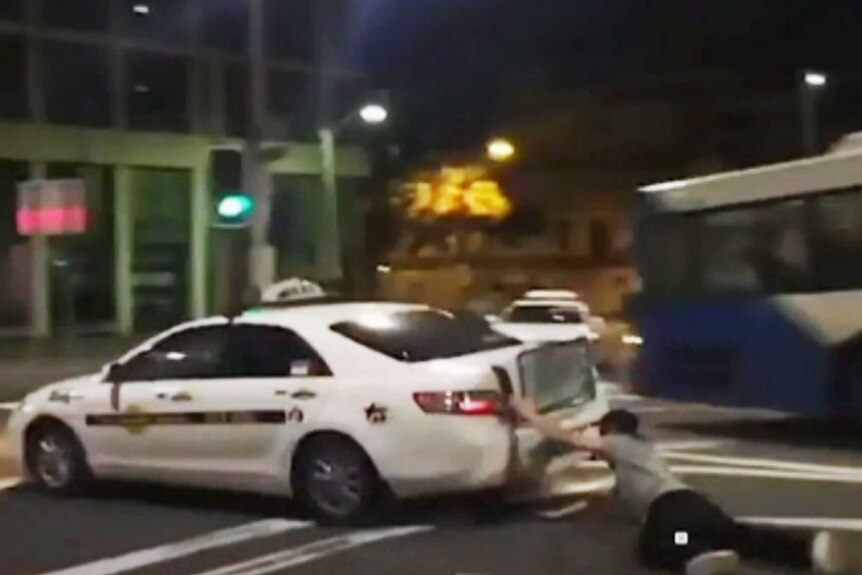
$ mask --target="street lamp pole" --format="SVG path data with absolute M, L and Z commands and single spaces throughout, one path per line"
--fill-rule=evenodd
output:
M 251 120 L 244 148 L 243 174 L 244 186 L 247 192 L 255 200 L 255 207 L 251 218 L 250 243 L 248 262 L 248 275 L 249 287 L 260 291 L 272 284 L 274 277 L 274 252 L 267 240 L 267 230 L 271 209 L 271 181 L 262 156 L 262 144 L 267 116 L 267 80 L 264 25 L 263 0 L 248 0 L 250 13 L 249 24 L 250 70 L 251 75 L 250 104 Z
M 323 126 L 319 131 L 320 150 L 322 165 L 321 173 L 323 188 L 322 232 L 321 253 L 318 260 L 320 280 L 336 283 L 343 280 L 342 249 L 339 222 L 339 206 L 337 172 L 336 139 L 341 129 L 358 116 L 365 124 L 379 124 L 386 121 L 389 113 L 383 104 L 369 103 L 358 109 L 351 112 L 338 122 L 332 125 Z
M 806 155 L 813 155 L 817 153 L 818 147 L 818 122 L 817 103 L 820 92 L 826 85 L 828 80 L 825 74 L 809 71 L 803 71 L 800 75 L 798 83 L 800 95 L 802 139 L 803 150 Z

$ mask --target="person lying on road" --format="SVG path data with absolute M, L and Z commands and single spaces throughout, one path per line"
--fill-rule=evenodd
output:
M 714 575 L 734 572 L 739 567 L 740 557 L 796 569 L 815 570 L 820 573 L 862 573 L 862 542 L 853 543 L 851 535 L 825 531 L 817 533 L 813 539 L 771 529 L 755 528 L 736 522 L 702 494 L 696 491 L 674 476 L 652 443 L 638 433 L 639 421 L 636 415 L 624 410 L 611 410 L 597 423 L 598 435 L 588 433 L 584 427 L 573 430 L 563 429 L 555 419 L 541 415 L 533 401 L 513 398 L 513 407 L 519 415 L 548 439 L 564 442 L 607 461 L 615 473 L 617 498 L 642 521 L 639 548 L 640 559 L 650 568 L 683 571 L 688 575 Z

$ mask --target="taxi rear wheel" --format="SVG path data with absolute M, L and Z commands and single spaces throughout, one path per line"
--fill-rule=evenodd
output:
M 47 422 L 37 425 L 27 434 L 26 457 L 29 473 L 39 486 L 48 491 L 63 494 L 79 493 L 89 483 L 91 476 L 81 444 L 71 430 L 57 423 Z
M 336 436 L 315 438 L 301 448 L 294 470 L 294 486 L 298 502 L 323 524 L 351 524 L 367 518 L 367 513 L 376 502 L 381 491 L 381 486 L 377 472 L 365 453 L 351 441 Z

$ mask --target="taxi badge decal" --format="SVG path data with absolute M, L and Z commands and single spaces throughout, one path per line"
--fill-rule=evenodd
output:
M 124 426 L 131 435 L 140 435 L 145 432 L 149 422 L 147 414 L 143 409 L 136 405 L 130 405 L 126 411 L 126 418 L 124 418 Z
M 287 413 L 287 420 L 293 422 L 301 423 L 304 419 L 304 414 L 302 410 L 298 408 L 295 408 Z
M 388 409 L 385 407 L 373 403 L 364 409 L 368 421 L 373 424 L 379 424 L 387 421 Z

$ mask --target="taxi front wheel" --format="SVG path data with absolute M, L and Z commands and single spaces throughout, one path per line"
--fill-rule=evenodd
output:
M 366 518 L 369 511 L 376 501 L 381 490 L 381 485 L 376 471 L 365 453 L 351 441 L 336 436 L 315 438 L 301 448 L 294 469 L 294 488 L 299 503 L 323 524 L 351 524 Z
M 79 493 L 89 483 L 91 476 L 81 444 L 71 430 L 59 424 L 46 422 L 35 426 L 27 435 L 26 450 L 26 459 L 29 473 L 39 486 L 48 491 L 64 494 Z

